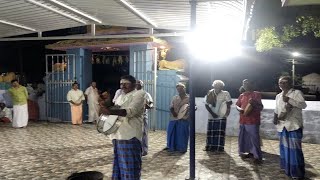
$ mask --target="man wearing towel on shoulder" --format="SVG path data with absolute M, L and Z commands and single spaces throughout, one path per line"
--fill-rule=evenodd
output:
M 176 84 L 176 89 L 178 93 L 178 95 L 174 96 L 171 102 L 170 109 L 171 115 L 171 119 L 168 126 L 167 133 L 167 147 L 164 149 L 171 151 L 175 151 L 179 152 L 184 153 L 186 152 L 188 147 L 189 131 L 189 100 L 189 96 L 186 92 L 186 88 L 184 84 L 180 83 Z M 179 112 L 184 112 L 184 113 L 180 118 L 179 116 Z

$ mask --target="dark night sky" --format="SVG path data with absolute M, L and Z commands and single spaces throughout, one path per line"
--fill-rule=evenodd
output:
M 286 49 L 276 50 L 266 53 L 259 53 L 255 52 L 253 45 L 248 45 L 245 50 L 242 56 L 226 61 L 206 64 L 197 62 L 194 67 L 196 78 L 197 96 L 202 96 L 204 95 L 214 79 L 220 79 L 226 82 L 226 89 L 232 93 L 233 97 L 237 97 L 237 92 L 244 78 L 256 79 L 258 90 L 264 90 L 269 91 L 274 90 L 277 79 L 281 72 L 290 72 L 292 66 L 284 60 L 290 58 L 289 53 L 292 49 Z M 23 42 L 0 42 L 1 63 L 0 68 L 0 72 L 14 71 L 19 72 L 22 67 L 29 81 L 40 81 L 45 74 L 45 54 L 56 53 L 45 49 L 44 46 L 55 41 L 25 41 Z M 319 15 L 320 11 L 319 6 L 293 7 L 281 7 L 281 0 L 257 0 L 254 10 L 250 28 L 260 28 L 270 26 L 279 26 L 287 23 L 294 22 L 296 16 L 300 15 L 311 14 Z M 294 46 L 308 48 L 313 48 L 313 50 L 305 49 L 299 49 L 305 55 L 298 60 L 305 62 L 296 66 L 296 70 L 297 74 L 304 75 L 314 72 L 320 73 L 320 51 L 316 48 L 320 48 L 320 44 L 319 39 L 315 39 L 311 37 L 306 37 L 296 40 L 292 45 Z M 185 55 L 185 49 L 177 47 L 168 53 L 168 59 L 177 59 Z M 20 61 L 24 62 L 22 66 L 18 65 Z M 60 31 L 57 33 L 64 33 L 64 31 Z

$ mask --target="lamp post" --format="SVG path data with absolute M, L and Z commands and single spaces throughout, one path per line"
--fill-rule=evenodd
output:
M 295 60 L 293 57 L 292 62 L 292 87 L 294 87 L 295 83 Z M 298 52 L 293 52 L 292 55 L 294 57 L 299 57 L 300 55 L 300 53 Z
M 193 90 L 194 84 L 193 79 L 192 64 L 189 69 L 189 90 L 190 100 L 189 98 L 190 106 L 190 151 L 190 155 L 189 174 L 189 178 L 185 178 L 189 180 L 194 180 L 196 179 L 195 168 L 195 103 L 194 88 Z M 196 15 L 197 1 L 195 0 L 190 0 L 191 9 L 191 13 L 190 22 L 191 31 L 194 32 L 196 27 Z M 191 61 L 194 59 L 191 59 L 190 64 L 194 63 Z

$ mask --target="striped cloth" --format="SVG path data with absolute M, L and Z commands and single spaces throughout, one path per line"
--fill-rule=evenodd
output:
M 205 150 L 210 151 L 224 151 L 225 139 L 226 120 L 226 118 L 216 118 L 214 119 L 210 119 L 208 120 L 207 133 L 206 145 Z
M 115 180 L 139 180 L 141 175 L 141 167 L 142 163 L 141 156 L 141 143 L 137 138 L 133 138 L 129 140 L 118 140 L 114 139 L 112 140 L 114 147 L 114 155 L 113 170 L 112 179 Z
M 144 156 L 148 154 L 148 113 L 149 112 L 145 111 L 143 121 L 143 130 L 142 145 L 142 155 Z
M 284 128 L 282 132 L 279 132 L 280 140 L 280 167 L 285 170 L 286 175 L 296 178 L 304 178 L 305 173 L 305 169 L 304 156 L 302 150 L 302 146 L 301 142 L 303 134 L 303 131 L 301 127 L 300 129 L 293 131 L 288 131 Z

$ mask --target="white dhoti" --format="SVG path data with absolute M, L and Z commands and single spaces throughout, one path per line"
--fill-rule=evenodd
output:
M 12 126 L 15 127 L 23 127 L 27 126 L 29 117 L 28 116 L 28 108 L 27 104 L 23 104 L 25 105 L 13 105 L 13 115 Z
M 88 103 L 89 113 L 88 118 L 88 122 L 92 122 L 96 121 L 99 117 L 99 111 L 100 107 L 98 103 L 92 102 L 90 103 Z

